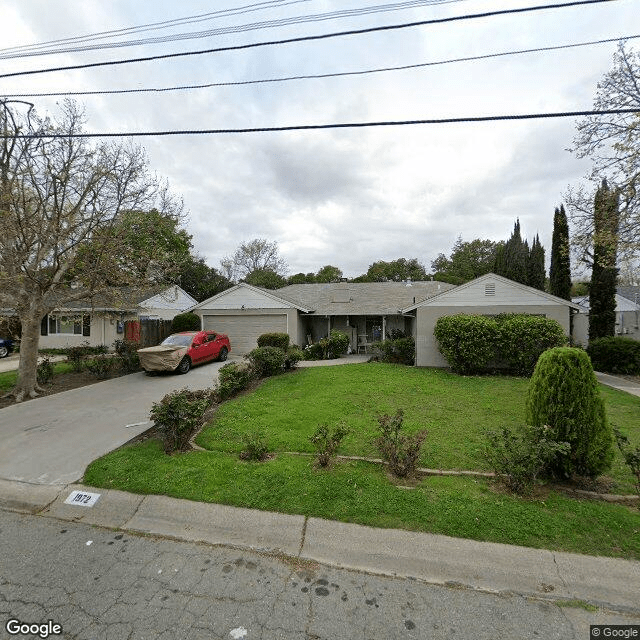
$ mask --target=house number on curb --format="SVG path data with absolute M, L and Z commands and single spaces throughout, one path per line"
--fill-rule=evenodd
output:
M 81 506 L 88 507 L 93 507 L 101 494 L 84 492 L 76 490 L 74 490 L 63 503 L 68 504 Z

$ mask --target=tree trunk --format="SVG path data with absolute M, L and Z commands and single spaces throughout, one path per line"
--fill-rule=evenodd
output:
M 19 402 L 26 398 L 32 398 L 38 396 L 38 391 L 42 391 L 37 384 L 37 370 L 38 350 L 42 315 L 38 309 L 30 309 L 26 314 L 20 314 L 22 325 L 22 336 L 20 346 L 20 357 L 17 382 L 15 388 L 9 393 Z

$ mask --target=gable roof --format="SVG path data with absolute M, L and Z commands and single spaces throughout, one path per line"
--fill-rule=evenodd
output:
M 519 283 L 493 273 L 488 273 L 473 280 L 457 287 L 452 290 L 445 291 L 423 301 L 404 308 L 403 312 L 408 312 L 424 306 L 429 306 L 441 304 L 445 307 L 448 299 L 455 293 L 456 297 L 460 294 L 465 294 L 466 290 L 474 288 L 479 284 L 488 281 L 498 282 L 512 288 L 517 289 L 530 295 L 543 299 L 547 302 L 554 302 L 577 310 L 581 310 L 581 306 L 571 301 L 566 300 L 539 290 L 535 288 Z
M 455 287 L 451 284 L 435 281 L 418 281 L 414 282 L 384 282 L 362 283 L 343 282 L 335 283 L 295 284 L 277 290 L 277 295 L 284 299 L 309 308 L 317 315 L 396 315 L 401 313 L 401 309 L 415 302 L 422 301 L 442 291 Z
M 640 306 L 627 298 L 619 294 L 615 295 L 616 305 L 615 312 L 640 311 Z M 588 295 L 571 299 L 585 308 L 587 313 L 590 308 L 590 298 Z
M 620 286 L 616 288 L 617 294 L 638 305 L 640 304 L 640 286 Z
M 273 290 L 269 290 L 253 286 L 246 283 L 240 283 L 207 299 L 193 306 L 188 310 L 192 311 L 198 309 L 205 309 L 219 302 L 227 296 L 232 296 L 243 290 L 253 293 L 255 295 L 266 298 L 272 302 L 279 303 L 282 307 L 295 308 L 306 313 L 310 312 L 312 309 L 303 305 L 299 302 L 286 299 L 279 295 L 280 289 L 277 295 Z

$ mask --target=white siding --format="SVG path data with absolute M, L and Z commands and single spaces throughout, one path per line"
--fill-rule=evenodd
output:
M 206 314 L 209 309 L 213 310 L 228 309 L 239 309 L 243 307 L 246 309 L 271 309 L 282 308 L 285 306 L 292 306 L 280 300 L 275 300 L 269 296 L 255 290 L 244 287 L 238 287 L 224 292 L 214 299 L 207 302 L 197 309 L 200 313 Z
M 173 317 L 196 304 L 196 300 L 179 287 L 171 287 L 165 291 L 139 303 L 140 315 L 156 317 L 164 319 L 173 319 Z

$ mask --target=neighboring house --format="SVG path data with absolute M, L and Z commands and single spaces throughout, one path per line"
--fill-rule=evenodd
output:
M 409 282 L 297 284 L 274 290 L 266 290 L 242 283 L 194 306 L 191 310 L 202 317 L 202 328 L 225 333 L 229 336 L 234 354 L 246 353 L 256 347 L 259 334 L 270 332 L 287 332 L 293 344 L 303 346 L 327 336 L 332 329 L 340 330 L 349 336 L 351 347 L 354 351 L 367 352 L 372 342 L 388 337 L 394 329 L 411 335 L 413 331 L 412 317 L 402 312 L 402 308 L 455 286 L 439 282 Z
M 135 320 L 147 318 L 169 320 L 198 302 L 177 285 L 168 287 L 142 290 L 121 289 L 117 297 L 95 295 L 93 299 L 69 302 L 42 318 L 41 329 L 40 348 L 62 348 L 87 343 L 91 345 L 111 345 L 115 340 L 124 338 L 124 323 L 129 320 Z
M 497 275 L 490 273 L 404 309 L 402 313 L 415 314 L 416 366 L 447 367 L 447 362 L 438 350 L 434 332 L 436 321 L 442 316 L 459 314 L 460 313 L 493 316 L 503 313 L 520 313 L 543 316 L 557 320 L 563 328 L 567 336 L 571 336 L 577 343 L 586 343 L 586 336 L 584 326 L 577 323 L 581 309 L 579 305 Z
M 640 340 L 640 330 L 639 326 L 640 316 L 640 305 L 631 300 L 628 296 L 634 295 L 633 289 L 639 290 L 640 287 L 619 287 L 615 296 L 616 302 L 616 314 L 615 333 L 618 335 Z M 589 296 L 576 297 L 572 300 L 585 307 L 585 312 L 588 316 L 590 305 Z M 627 295 L 626 297 L 619 292 L 626 291 Z

